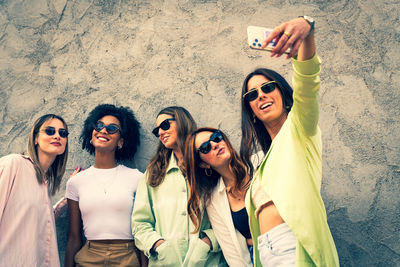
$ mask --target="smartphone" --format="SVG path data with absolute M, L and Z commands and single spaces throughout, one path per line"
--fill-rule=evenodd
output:
M 273 29 L 255 26 L 248 26 L 247 29 L 248 37 L 248 41 L 249 47 L 253 49 L 271 51 L 276 45 L 280 38 L 276 38 L 271 41 L 265 48 L 261 48 L 262 43 L 273 30 Z M 290 48 L 284 53 L 289 54 L 290 52 Z

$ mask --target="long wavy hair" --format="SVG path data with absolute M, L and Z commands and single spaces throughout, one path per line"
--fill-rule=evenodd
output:
M 30 133 L 29 137 L 27 151 L 28 149 L 28 154 L 33 163 L 36 174 L 36 177 L 39 184 L 43 184 L 47 180 L 49 192 L 54 195 L 59 188 L 63 176 L 65 171 L 68 157 L 68 139 L 65 148 L 64 153 L 60 155 L 57 155 L 54 161 L 49 168 L 47 172 L 41 167 L 37 151 L 37 145 L 35 145 L 35 140 L 39 132 L 42 125 L 46 122 L 52 119 L 56 119 L 60 120 L 63 124 L 65 129 L 68 130 L 67 125 L 62 117 L 54 114 L 47 114 L 42 116 L 35 121 Z
M 188 213 L 195 227 L 194 233 L 199 231 L 202 219 L 201 207 L 203 203 L 208 206 L 212 193 L 218 182 L 221 175 L 211 167 L 211 175 L 207 175 L 204 168 L 199 165 L 203 162 L 202 161 L 195 145 L 197 134 L 201 132 L 210 132 L 214 133 L 218 129 L 206 127 L 202 127 L 192 133 L 188 139 L 186 144 L 185 159 L 185 163 L 190 192 L 187 207 Z M 223 137 L 229 151 L 230 151 L 231 157 L 228 162 L 229 168 L 234 174 L 236 178 L 236 180 L 231 192 L 235 195 L 248 189 L 249 183 L 249 177 L 245 165 L 240 158 L 238 154 L 234 149 L 231 143 L 225 134 L 221 131 Z
M 191 133 L 197 129 L 197 126 L 193 118 L 189 112 L 185 108 L 178 106 L 171 106 L 161 110 L 157 115 L 157 117 L 162 114 L 170 115 L 174 118 L 177 126 L 177 146 L 183 154 L 185 151 L 185 143 L 186 139 Z M 147 182 L 150 186 L 155 187 L 161 184 L 165 177 L 171 155 L 172 155 L 172 149 L 166 148 L 160 141 L 158 145 L 156 153 L 151 160 L 148 166 L 147 170 L 148 174 L 148 178 Z M 184 175 L 185 175 L 185 171 L 184 166 L 179 166 Z
M 243 96 L 248 90 L 248 81 L 254 76 L 261 75 L 271 81 L 277 81 L 277 87 L 281 95 L 284 109 L 289 114 L 293 104 L 293 90 L 286 80 L 278 73 L 272 70 L 264 68 L 259 68 L 248 74 L 243 83 L 242 89 L 241 106 L 242 111 L 241 114 L 242 120 L 241 118 L 242 137 L 240 147 L 240 155 L 248 170 L 252 177 L 254 172 L 254 167 L 251 161 L 251 156 L 259 151 L 260 149 L 266 154 L 270 147 L 272 141 L 270 136 L 264 125 L 254 114 L 248 101 L 244 100 Z

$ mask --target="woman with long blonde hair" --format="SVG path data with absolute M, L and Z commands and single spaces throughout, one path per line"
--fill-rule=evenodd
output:
M 30 133 L 28 144 L 28 156 L 13 154 L 0 158 L 0 266 L 60 266 L 53 209 L 50 196 L 58 190 L 65 170 L 68 156 L 68 128 L 63 118 L 53 114 L 46 114 L 36 120 Z

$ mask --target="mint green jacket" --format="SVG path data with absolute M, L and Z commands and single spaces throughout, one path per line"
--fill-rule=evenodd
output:
M 262 163 L 255 174 L 253 180 L 258 179 L 261 185 L 271 198 L 283 219 L 294 233 L 297 239 L 296 256 L 296 266 L 340 266 L 336 249 L 327 221 L 326 211 L 320 193 L 322 170 L 321 156 L 322 146 L 320 129 L 317 124 L 319 115 L 318 104 L 318 92 L 320 85 L 319 72 L 320 74 L 320 60 L 316 54 L 311 60 L 299 61 L 292 59 L 294 71 L 293 82 L 293 92 L 294 103 L 286 121 L 273 141 Z M 258 221 L 255 215 L 255 207 L 251 200 L 252 184 L 246 195 L 246 207 L 249 214 L 250 226 L 254 244 L 254 266 L 262 266 L 259 260 L 257 239 L 260 234 Z
M 206 212 L 203 217 L 200 232 L 195 234 L 190 234 L 195 229 L 187 213 L 188 185 L 186 180 L 179 168 L 173 155 L 172 154 L 164 181 L 156 187 L 152 187 L 147 184 L 147 171 L 139 183 L 135 199 L 132 215 L 132 232 L 136 245 L 149 259 L 149 266 L 215 266 L 226 266 L 222 253 L 212 230 Z M 155 251 L 150 251 L 154 243 L 160 239 L 166 240 Z M 207 235 L 212 244 L 212 252 L 206 243 L 199 239 Z

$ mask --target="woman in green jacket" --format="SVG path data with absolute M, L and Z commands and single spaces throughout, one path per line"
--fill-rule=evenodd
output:
M 188 186 L 183 165 L 183 156 L 185 141 L 188 135 L 196 129 L 196 124 L 189 112 L 185 108 L 173 106 L 161 110 L 157 116 L 156 123 L 157 127 L 153 130 L 153 134 L 160 140 L 156 153 L 150 162 L 144 176 L 139 183 L 132 215 L 132 232 L 134 236 L 136 246 L 149 258 L 149 266 L 217 266 L 224 261 L 214 234 L 212 230 L 206 212 L 203 218 L 199 233 L 193 233 L 195 228 L 187 213 Z
M 294 72 L 293 81 L 293 90 L 282 76 L 269 69 L 257 69 L 245 78 L 242 90 L 242 130 L 241 155 L 252 176 L 255 165 L 259 165 L 247 192 L 246 205 L 249 214 L 250 226 L 254 244 L 254 266 L 339 266 L 338 258 L 334 242 L 328 226 L 325 208 L 320 194 L 321 178 L 321 135 L 318 126 L 318 100 L 320 61 L 315 52 L 314 33 L 314 21 L 309 17 L 305 16 L 284 23 L 275 28 L 264 41 L 263 48 L 274 39 L 277 43 L 270 56 L 281 56 L 288 48 L 292 48 L 286 58 L 292 58 Z M 260 164 L 255 164 L 253 156 L 261 148 L 265 156 Z

